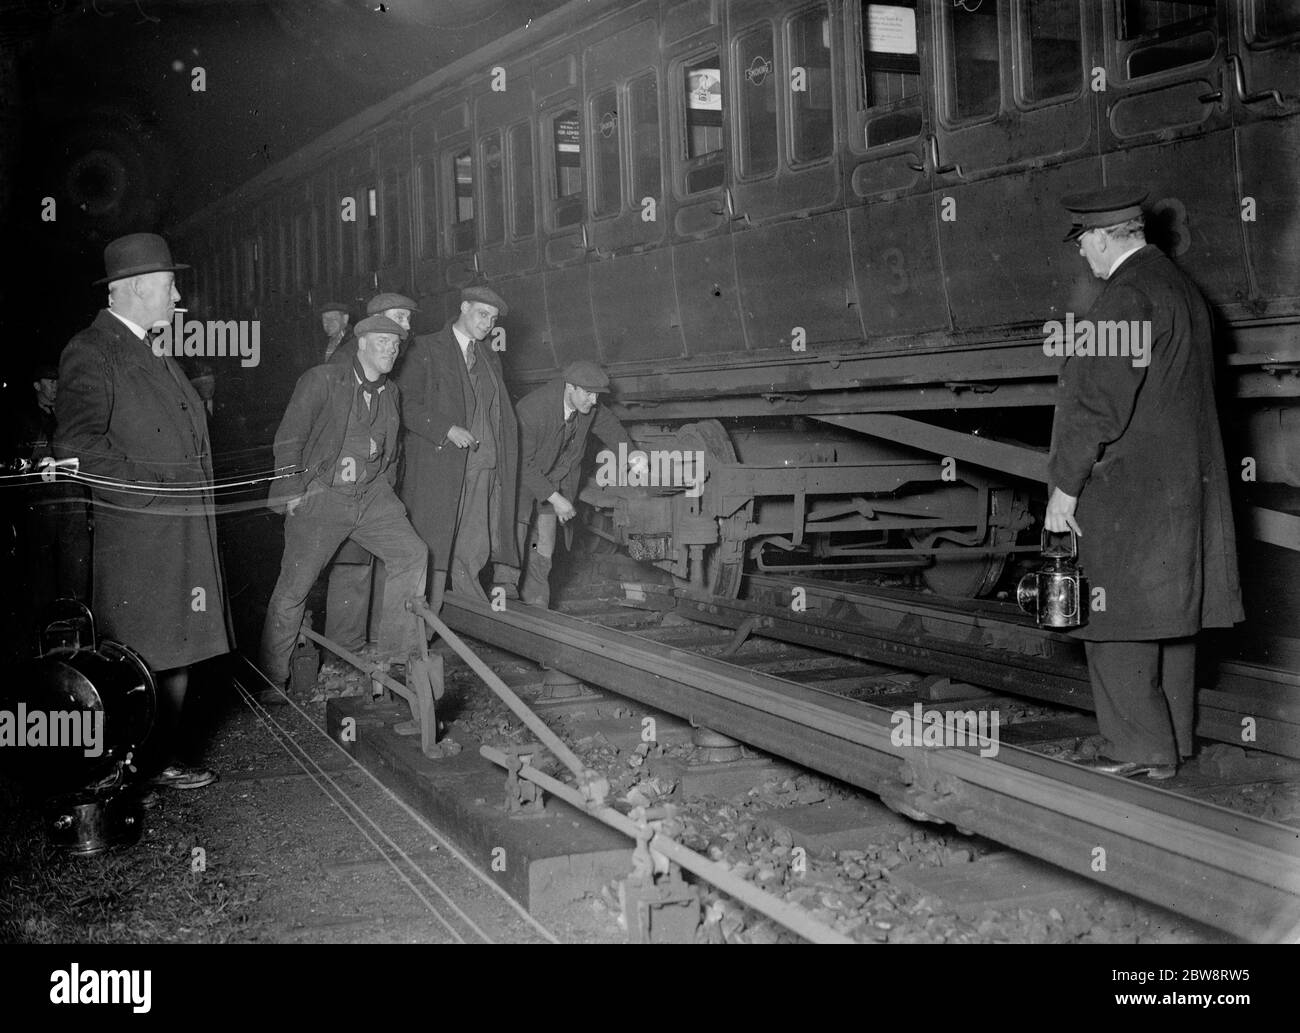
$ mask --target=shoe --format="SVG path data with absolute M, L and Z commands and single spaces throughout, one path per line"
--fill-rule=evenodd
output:
M 184 790 L 205 787 L 217 781 L 218 775 L 209 769 L 176 765 L 168 765 L 147 780 L 146 784 L 154 787 Z
M 1174 777 L 1177 771 L 1177 766 L 1173 764 L 1162 765 L 1131 761 L 1120 761 L 1099 755 L 1094 760 L 1081 762 L 1081 766 L 1097 772 L 1115 775 L 1126 778 L 1144 775 L 1153 780 L 1164 780 Z

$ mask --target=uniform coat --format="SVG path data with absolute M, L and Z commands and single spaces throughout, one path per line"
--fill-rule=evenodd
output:
M 1084 534 L 1079 540 L 1079 561 L 1094 590 L 1105 590 L 1105 610 L 1091 610 L 1087 624 L 1074 634 L 1093 641 L 1157 640 L 1190 636 L 1203 627 L 1224 627 L 1243 619 L 1227 473 L 1216 412 L 1210 310 L 1194 284 L 1160 251 L 1149 244 L 1125 260 L 1110 277 L 1086 317 L 1092 321 L 1150 321 L 1151 331 L 1150 365 L 1135 365 L 1131 356 L 1070 356 L 1060 375 L 1049 468 L 1050 486 L 1078 499 L 1075 516 Z
M 593 431 L 604 444 L 615 450 L 623 442 L 631 449 L 632 443 L 618 419 L 607 409 L 598 403 L 585 415 L 575 410 L 571 419 L 576 422 L 568 449 L 564 448 L 565 424 L 563 416 L 565 380 L 559 379 L 542 386 L 523 398 L 516 407 L 520 437 L 520 483 L 517 519 L 521 522 L 528 521 L 535 501 L 543 502 L 556 491 L 573 503 L 582 480 L 581 462 L 585 454 L 588 434 Z
M 211 485 L 213 476 L 204 405 L 173 357 L 159 357 L 114 315 L 103 309 L 90 326 L 71 339 L 61 356 L 54 451 L 58 458 L 78 458 L 81 473 L 131 483 L 134 492 L 93 487 L 94 521 L 93 611 L 101 634 L 135 648 L 155 671 L 184 666 L 230 651 L 232 640 L 218 551 L 214 501 L 210 490 L 202 487 L 195 493 L 156 493 L 151 485 Z
M 449 324 L 436 333 L 418 336 L 404 353 L 397 371 L 401 390 L 405 456 L 400 493 L 415 528 L 430 549 L 434 569 L 449 569 L 468 452 L 446 440 L 451 426 L 470 428 L 475 395 L 460 347 Z M 515 519 L 518 470 L 518 430 L 514 411 L 506 391 L 499 358 L 486 341 L 476 343 L 477 361 L 485 363 L 495 382 L 500 402 L 497 431 L 497 475 L 500 479 L 499 542 L 506 555 L 492 555 L 492 561 L 518 566 Z

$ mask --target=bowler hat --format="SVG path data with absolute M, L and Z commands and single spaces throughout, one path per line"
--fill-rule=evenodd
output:
M 610 381 L 608 376 L 600 366 L 593 362 L 585 360 L 579 360 L 570 363 L 564 369 L 562 374 L 566 383 L 572 384 L 591 392 L 605 392 L 610 390 Z
M 367 303 L 366 310 L 368 314 L 383 313 L 391 309 L 405 309 L 413 313 L 418 310 L 417 304 L 410 298 L 395 292 L 384 292 L 375 296 Z
M 37 365 L 33 372 L 33 381 L 44 380 L 53 380 L 57 381 L 59 379 L 58 366 L 48 362 Z
M 1139 188 L 1119 185 L 1061 197 L 1061 204 L 1072 213 L 1073 225 L 1062 242 L 1073 241 L 1089 230 L 1117 225 L 1142 215 L 1141 205 L 1148 192 Z
M 173 262 L 167 242 L 160 235 L 149 233 L 136 233 L 117 238 L 108 244 L 104 253 L 106 276 L 93 282 L 95 286 L 143 274 L 190 269 L 189 265 Z
M 368 333 L 388 333 L 396 335 L 403 341 L 408 333 L 396 322 L 390 318 L 381 314 L 369 316 L 358 323 L 355 328 L 355 335 L 359 338 Z
M 489 305 L 497 309 L 498 316 L 502 318 L 506 317 L 508 313 L 508 307 L 506 303 L 495 291 L 485 286 L 472 286 L 461 289 L 461 301 Z

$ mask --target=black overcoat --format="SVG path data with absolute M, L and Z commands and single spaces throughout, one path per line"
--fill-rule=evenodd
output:
M 218 551 L 210 449 L 203 403 L 173 358 L 155 356 L 150 347 L 107 310 L 101 310 L 90 327 L 74 336 L 61 354 L 54 451 L 59 458 L 77 457 L 81 473 L 128 483 L 130 490 L 92 486 L 94 509 L 93 609 L 100 633 L 137 649 L 155 671 L 184 666 L 229 651 L 233 642 Z M 156 492 L 161 486 L 190 488 L 185 492 Z
M 1196 286 L 1159 250 L 1147 244 L 1113 272 L 1086 317 L 1093 326 L 1115 320 L 1150 325 L 1149 365 L 1122 355 L 1075 355 L 1066 359 L 1060 376 L 1049 467 L 1049 491 L 1056 487 L 1078 498 L 1079 560 L 1094 590 L 1104 590 L 1104 609 L 1091 608 L 1088 623 L 1074 634 L 1095 641 L 1140 641 L 1188 636 L 1203 627 L 1224 627 L 1243 619 L 1228 480 L 1215 403 L 1211 312 Z
M 414 527 L 429 547 L 435 569 L 448 569 L 468 452 L 446 440 L 451 426 L 470 427 L 474 393 L 459 345 L 449 324 L 436 333 L 418 336 L 403 354 L 396 378 L 401 388 L 404 456 L 400 493 Z M 492 561 L 518 566 L 515 521 L 518 468 L 518 429 L 514 410 L 504 382 L 500 360 L 487 342 L 477 342 L 476 354 L 493 376 L 498 391 L 500 415 L 497 428 L 497 475 L 500 479 L 499 554 L 492 554 Z

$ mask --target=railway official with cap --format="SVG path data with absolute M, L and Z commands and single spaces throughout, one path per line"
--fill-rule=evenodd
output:
M 1074 218 L 1066 242 L 1075 242 L 1093 274 L 1106 283 L 1085 317 L 1098 332 L 1121 324 L 1149 339 L 1149 351 L 1140 362 L 1126 349 L 1082 348 L 1067 357 L 1060 374 L 1049 466 L 1048 531 L 1078 533 L 1079 560 L 1096 600 L 1086 624 L 1073 633 L 1084 641 L 1098 722 L 1105 742 L 1089 766 L 1113 774 L 1168 779 L 1194 750 L 1195 634 L 1203 627 L 1226 627 L 1243 619 L 1228 480 L 1215 405 L 1211 311 L 1196 286 L 1171 260 L 1145 240 L 1141 208 L 1145 191 L 1111 186 L 1061 199 Z
M 586 360 L 570 363 L 558 378 L 526 395 L 516 406 L 520 435 L 520 486 L 517 513 L 520 551 L 525 567 L 518 594 L 526 604 L 548 607 L 550 602 L 550 575 L 559 525 L 565 524 L 576 515 L 575 502 L 582 477 L 581 464 L 592 432 L 609 448 L 616 451 L 621 443 L 631 450 L 632 442 L 618 419 L 600 403 L 600 394 L 610 391 L 610 378 L 599 365 Z
M 213 771 L 187 766 L 178 755 L 178 732 L 192 664 L 228 652 L 233 640 L 218 549 L 209 439 L 204 405 L 173 357 L 154 354 L 147 331 L 170 324 L 179 297 L 174 274 L 190 267 L 173 261 L 166 240 L 152 233 L 136 233 L 113 240 L 105 250 L 106 276 L 95 283 L 108 285 L 108 307 L 66 345 L 60 360 L 54 451 L 58 458 L 77 458 L 80 472 L 99 479 L 93 486 L 93 610 L 100 633 L 136 649 L 158 676 L 159 713 L 142 766 L 158 765 L 151 782 L 176 789 L 197 788 L 216 780 Z
M 329 361 L 347 337 L 347 327 L 350 320 L 350 308 L 342 302 L 331 301 L 322 305 L 318 311 L 324 332 L 327 336 L 323 359 L 321 361 Z
M 328 363 L 311 368 L 300 378 L 274 440 L 274 466 L 301 469 L 300 474 L 274 483 L 267 504 L 285 512 L 285 546 L 279 578 L 269 602 L 260 653 L 264 673 L 279 686 L 287 681 L 292 650 L 300 630 L 307 596 L 321 571 L 345 539 L 351 540 L 383 560 L 389 574 L 383 598 L 379 653 L 390 660 L 404 655 L 413 641 L 414 618 L 404 609 L 407 599 L 425 594 L 428 553 L 393 491 L 401 412 L 397 386 L 388 379 L 406 330 L 385 316 L 374 314 L 357 325 L 358 353 L 350 366 Z
M 429 547 L 434 569 L 433 606 L 439 608 L 449 570 L 454 590 L 487 599 L 479 576 L 490 559 L 497 565 L 494 581 L 512 585 L 518 577 L 515 513 L 518 443 L 515 413 L 504 383 L 500 361 L 487 340 L 497 319 L 507 316 L 507 303 L 489 287 L 475 286 L 462 289 L 458 315 L 440 331 L 415 338 L 397 375 L 403 390 L 406 457 L 401 491 L 415 527 Z

